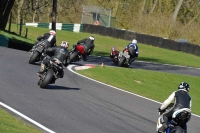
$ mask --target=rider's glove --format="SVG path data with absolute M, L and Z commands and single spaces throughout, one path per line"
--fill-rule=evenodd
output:
M 159 114 L 160 113 L 165 112 L 165 108 L 164 110 L 161 110 L 159 107 L 158 109 Z

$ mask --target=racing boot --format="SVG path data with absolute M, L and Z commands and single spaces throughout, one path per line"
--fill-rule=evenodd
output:
M 83 61 L 87 61 L 86 57 L 88 56 L 85 54 L 83 55 L 82 56 Z
M 40 76 L 42 76 L 46 69 L 46 65 L 42 63 L 41 62 L 41 66 L 39 72 L 36 73 Z
M 162 123 L 162 126 L 157 130 L 162 133 L 163 132 L 168 128 L 166 127 L 168 127 L 166 123 Z

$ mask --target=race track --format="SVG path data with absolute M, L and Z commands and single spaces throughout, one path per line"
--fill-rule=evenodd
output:
M 36 73 L 39 69 L 39 65 L 32 65 L 28 64 L 29 54 L 28 52 L 12 49 L 0 47 L 0 90 L 0 102 L 2 102 L 41 124 L 54 132 L 61 133 L 155 133 L 155 129 L 158 116 L 157 109 L 160 105 L 159 103 L 128 93 L 88 79 L 74 73 L 65 68 L 65 78 L 57 80 L 55 85 L 51 85 L 46 89 L 42 89 L 37 85 L 38 77 Z M 159 65 L 140 62 L 134 62 L 134 63 L 142 66 L 149 69 L 148 65 L 159 71 L 173 72 L 173 70 L 180 73 L 199 76 L 200 74 L 198 69 L 163 65 Z M 191 120 L 188 124 L 189 133 L 199 133 L 200 128 L 199 124 L 200 122 L 200 118 L 193 115 Z M 107 58 L 95 57 L 89 57 L 87 62 L 79 62 L 80 64 L 87 63 L 91 63 L 95 62 L 99 64 L 103 61 L 105 65 L 113 64 Z M 99 58 L 98 62 L 95 61 L 95 58 Z M 137 68 L 137 65 L 133 66 Z M 185 70 L 189 70 L 186 73 Z

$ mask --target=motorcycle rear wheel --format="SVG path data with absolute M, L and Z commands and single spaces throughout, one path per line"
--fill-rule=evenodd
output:
M 121 67 L 122 67 L 124 63 L 126 60 L 127 59 L 123 56 L 122 56 L 118 63 L 118 66 Z
M 36 51 L 35 51 L 32 56 L 31 56 L 29 60 L 29 64 L 34 64 L 36 61 L 39 55 L 40 54 Z
M 52 82 L 54 74 L 54 71 L 51 69 L 49 69 L 46 74 L 46 76 L 45 76 L 43 81 L 41 82 L 40 87 L 42 88 L 46 88 L 48 84 L 50 84 Z
M 69 64 L 70 63 L 78 56 L 78 52 L 77 51 L 73 51 L 75 52 L 71 54 L 70 57 L 69 62 L 70 60 Z

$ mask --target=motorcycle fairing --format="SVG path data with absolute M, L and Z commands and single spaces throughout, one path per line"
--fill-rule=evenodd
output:
M 84 47 L 81 45 L 79 45 L 76 47 L 77 49 L 80 53 L 82 56 L 84 53 Z

